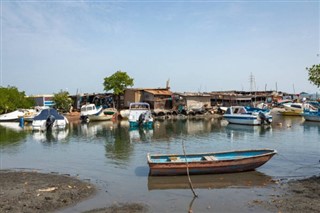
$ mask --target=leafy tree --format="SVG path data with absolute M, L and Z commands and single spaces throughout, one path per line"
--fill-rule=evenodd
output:
M 73 101 L 72 100 L 69 96 L 69 93 L 66 91 L 62 91 L 62 89 L 59 93 L 55 94 L 54 95 L 53 100 L 57 109 L 63 112 L 67 112 L 69 111 Z
M 7 88 L 3 87 L 0 87 L 0 114 L 5 113 L 11 112 L 17 109 L 22 108 L 30 108 L 34 106 L 35 105 L 35 101 L 31 98 L 26 96 L 24 90 L 23 92 L 17 91 L 19 90 L 15 87 L 9 86 Z
M 123 72 L 120 70 L 108 77 L 104 78 L 104 84 L 103 82 L 104 88 L 104 90 L 107 92 L 111 90 L 113 91 L 114 95 L 116 95 L 118 98 L 118 109 L 120 102 L 119 104 L 120 95 L 124 93 L 125 89 L 129 86 L 133 86 L 134 85 L 133 81 L 135 80 L 129 76 L 126 72 Z
M 316 64 L 318 65 L 313 65 L 312 67 L 308 68 L 309 67 L 305 68 L 308 70 L 309 77 L 308 80 L 313 84 L 319 88 L 320 88 L 320 64 Z

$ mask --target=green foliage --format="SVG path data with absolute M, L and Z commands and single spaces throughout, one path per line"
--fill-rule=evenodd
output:
M 60 91 L 59 93 L 55 94 L 54 95 L 53 100 L 55 103 L 56 108 L 60 111 L 64 112 L 68 112 L 69 111 L 71 106 L 72 106 L 73 101 L 72 100 L 69 96 L 69 93 L 66 91 Z
M 309 76 L 308 80 L 313 84 L 319 88 L 320 88 L 320 64 L 316 64 L 318 65 L 314 65 L 310 68 L 306 68 L 308 71 Z
M 3 87 L 0 87 L 0 114 L 5 113 L 11 112 L 17 110 L 15 109 L 24 108 L 29 108 L 33 107 L 35 103 L 33 99 L 31 98 L 26 97 L 25 92 L 19 92 L 17 88 L 15 87 L 8 86 L 7 88 Z
M 119 71 L 108 77 L 104 78 L 104 81 L 103 86 L 104 84 L 104 89 L 106 92 L 112 90 L 115 95 L 119 95 L 124 93 L 125 88 L 129 86 L 133 86 L 134 85 L 133 83 L 134 79 L 127 75 L 127 73 L 119 70 Z

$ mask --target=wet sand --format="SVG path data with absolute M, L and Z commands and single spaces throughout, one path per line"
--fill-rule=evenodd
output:
M 71 177 L 66 175 L 46 174 L 36 172 L 22 171 L 6 171 L 0 171 L 0 212 L 52 212 L 65 207 L 71 206 L 83 200 L 95 195 L 96 190 L 94 185 L 88 182 L 79 180 L 75 177 Z M 256 205 L 260 206 L 271 212 L 319 212 L 320 206 L 320 175 L 301 180 L 293 180 L 289 181 L 283 180 L 277 182 L 274 188 L 275 193 L 267 200 L 254 200 L 248 204 L 249 206 Z M 145 204 L 133 203 L 120 203 L 105 208 L 95 209 L 85 212 L 88 213 L 109 213 L 114 212 L 118 213 L 131 212 L 135 213 L 142 212 L 148 212 L 148 208 Z

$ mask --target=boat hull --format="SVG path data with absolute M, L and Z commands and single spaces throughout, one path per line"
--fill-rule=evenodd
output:
M 132 128 L 140 127 L 140 126 L 149 128 L 153 127 L 153 121 L 150 121 L 144 122 L 140 124 L 139 122 L 135 121 L 129 121 L 129 125 L 131 129 Z
M 303 113 L 302 115 L 306 121 L 313 121 L 320 122 L 320 112 L 306 112 L 308 113 Z
M 277 151 L 273 150 L 266 149 L 264 150 L 250 150 L 227 152 L 219 153 L 215 153 L 195 154 L 187 155 L 186 158 L 182 155 L 148 155 L 148 162 L 151 176 L 176 175 L 187 175 L 187 167 L 188 165 L 189 175 L 212 174 L 230 173 L 250 171 L 255 169 L 263 165 L 275 155 Z M 206 160 L 204 156 L 215 156 L 215 160 Z M 171 160 L 169 160 L 173 158 L 179 158 L 183 161 L 178 162 L 174 162 Z
M 260 120 L 255 116 L 240 116 L 242 115 L 236 116 L 231 116 L 233 115 L 229 116 L 225 115 L 224 117 L 229 123 L 234 124 L 251 125 L 261 125 L 261 120 Z

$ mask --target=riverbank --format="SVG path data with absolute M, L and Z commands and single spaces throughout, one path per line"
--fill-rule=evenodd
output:
M 74 177 L 64 175 L 52 174 L 45 174 L 36 172 L 16 171 L 0 171 L 0 212 L 51 212 L 77 203 L 94 195 L 96 191 L 95 186 L 88 182 L 82 181 Z M 320 208 L 320 176 L 313 176 L 313 177 L 301 180 L 279 181 L 274 189 L 276 193 L 266 201 L 253 200 L 249 205 L 259 205 L 271 212 L 318 212 Z M 117 204 L 104 208 L 90 210 L 86 213 L 133 212 L 148 212 L 148 208 L 145 204 L 131 203 L 126 204 Z

